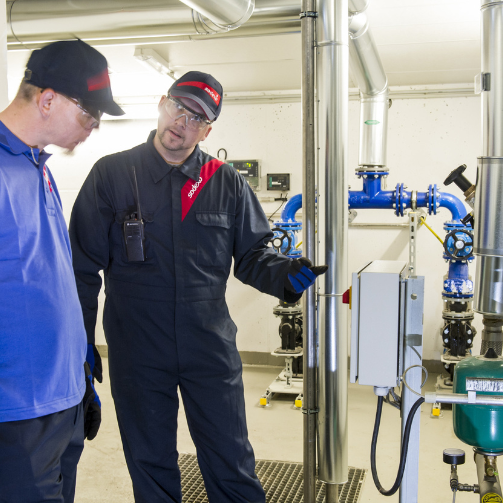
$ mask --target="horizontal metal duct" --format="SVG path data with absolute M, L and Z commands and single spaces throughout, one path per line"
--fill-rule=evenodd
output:
M 226 19 L 221 16 L 219 22 L 228 27 L 220 33 L 218 24 L 201 23 L 200 16 L 178 0 L 88 0 L 81 2 L 66 0 L 18 0 L 14 2 L 7 1 L 7 18 L 12 31 L 8 36 L 8 50 L 37 48 L 51 41 L 80 38 L 93 45 L 150 44 L 225 37 L 241 37 L 300 32 L 300 0 L 256 0 L 253 14 L 247 22 L 237 30 L 224 31 L 230 27 L 227 23 L 238 23 L 240 19 L 233 19 L 232 15 Z M 207 6 L 213 3 L 197 1 Z M 239 15 L 238 10 L 231 13 Z M 214 11 L 206 13 L 216 15 Z
M 216 31 L 228 31 L 239 27 L 249 19 L 253 12 L 255 4 L 255 0 L 179 0 L 198 13 L 199 21 L 210 30 L 218 29 Z M 211 22 L 215 27 L 209 25 Z

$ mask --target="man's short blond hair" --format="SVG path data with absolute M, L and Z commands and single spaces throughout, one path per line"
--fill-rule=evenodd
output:
M 20 85 L 17 92 L 16 98 L 27 102 L 31 101 L 40 89 L 40 88 L 31 84 L 26 82 L 23 80 Z

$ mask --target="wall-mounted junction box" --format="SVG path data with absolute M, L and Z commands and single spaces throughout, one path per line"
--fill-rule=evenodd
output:
M 351 350 L 350 381 L 354 383 L 357 379 L 359 384 L 383 387 L 393 387 L 397 386 L 398 377 L 402 371 L 400 361 L 404 330 L 405 286 L 406 277 L 408 270 L 406 262 L 377 260 L 371 263 L 359 272 L 352 275 Z

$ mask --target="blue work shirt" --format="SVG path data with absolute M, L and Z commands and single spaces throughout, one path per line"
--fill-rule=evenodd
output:
M 72 265 L 71 250 L 60 199 L 54 179 L 45 164 L 50 155 L 43 151 L 27 146 L 0 122 L 0 371 L 0 422 L 28 419 L 43 416 L 73 407 L 81 401 L 85 390 L 84 364 L 87 344 L 82 312 L 78 297 Z

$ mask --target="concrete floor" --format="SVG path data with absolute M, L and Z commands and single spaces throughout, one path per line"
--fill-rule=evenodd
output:
M 108 378 L 107 359 L 104 359 L 105 382 L 97 387 L 102 402 L 103 420 L 98 436 L 91 442 L 87 441 L 79 466 L 76 496 L 76 503 L 134 503 L 130 481 L 122 450 Z M 292 408 L 294 395 L 283 395 L 273 398 L 271 407 L 266 409 L 259 406 L 259 398 L 278 373 L 279 369 L 267 367 L 245 367 L 244 376 L 249 434 L 257 459 L 280 460 L 302 462 L 303 438 L 303 421 L 301 412 Z M 452 493 L 449 487 L 450 467 L 442 462 L 443 449 L 451 446 L 465 449 L 467 462 L 458 469 L 461 483 L 476 484 L 476 474 L 469 447 L 461 443 L 453 434 L 451 412 L 445 410 L 441 419 L 430 419 L 430 406 L 424 404 L 421 413 L 420 471 L 419 503 L 452 503 Z M 369 386 L 349 385 L 349 465 L 369 470 L 362 489 L 360 503 L 398 502 L 398 494 L 388 497 L 380 495 L 375 488 L 370 471 L 370 446 L 377 400 Z M 377 455 L 377 467 L 381 484 L 388 489 L 393 485 L 398 467 L 399 455 L 400 418 L 397 410 L 385 404 L 382 416 Z M 182 409 L 179 421 L 178 449 L 180 453 L 196 453 L 190 437 Z M 459 493 L 456 499 L 457 503 L 478 502 L 478 495 L 467 493 Z M 430 376 L 426 389 L 432 391 L 436 376 Z

